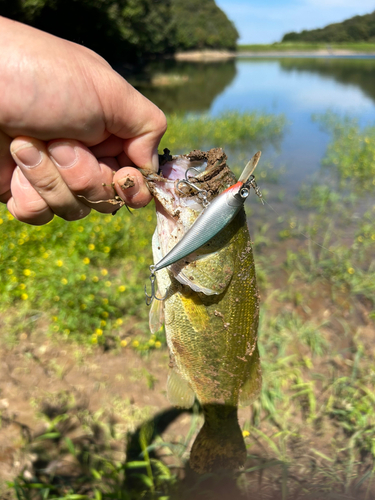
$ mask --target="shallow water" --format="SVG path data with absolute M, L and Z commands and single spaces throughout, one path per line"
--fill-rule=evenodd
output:
M 278 148 L 270 145 L 263 150 L 263 161 L 270 161 L 276 166 L 285 166 L 285 172 L 280 177 L 279 186 L 286 194 L 288 198 L 296 194 L 302 182 L 309 180 L 311 174 L 318 172 L 330 137 L 312 117 L 332 111 L 341 116 L 356 117 L 363 126 L 374 121 L 375 113 L 375 57 L 317 57 L 239 58 L 234 61 L 215 63 L 177 63 L 172 61 L 155 64 L 146 76 L 133 82 L 142 92 L 166 112 L 202 112 L 215 115 L 227 110 L 254 111 L 286 115 L 288 123 Z M 155 75 L 171 75 L 179 75 L 180 80 L 174 85 L 152 85 Z

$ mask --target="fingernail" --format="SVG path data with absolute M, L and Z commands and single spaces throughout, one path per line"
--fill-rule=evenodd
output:
M 159 158 L 158 151 L 157 149 L 153 152 L 152 159 L 152 167 L 155 172 L 158 172 L 160 167 L 159 162 Z
M 18 140 L 16 145 L 21 144 L 16 150 L 11 149 L 11 153 L 13 157 L 17 164 L 21 164 L 23 166 L 27 168 L 33 168 L 40 164 L 42 160 L 42 156 L 41 152 L 30 143 L 22 140 Z
M 15 171 L 18 177 L 19 183 L 24 187 L 30 187 L 30 184 L 26 177 L 24 175 L 22 171 L 19 167 L 16 167 Z
M 75 147 L 73 147 L 69 144 L 65 143 L 53 143 L 47 148 L 54 162 L 61 168 L 71 168 L 76 162 L 78 158 L 78 155 Z
M 134 177 L 133 177 L 129 175 L 117 181 L 121 189 L 125 191 L 126 190 L 135 186 L 136 184 Z

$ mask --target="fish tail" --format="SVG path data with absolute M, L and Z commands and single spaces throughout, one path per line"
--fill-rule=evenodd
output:
M 192 446 L 190 457 L 190 467 L 197 473 L 202 474 L 222 469 L 230 470 L 234 470 L 244 465 L 247 453 L 241 430 L 237 418 L 237 408 L 219 404 L 203 405 L 203 409 L 205 416 L 205 422 Z

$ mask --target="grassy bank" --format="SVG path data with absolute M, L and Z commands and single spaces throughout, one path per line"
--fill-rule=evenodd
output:
M 42 228 L 32 228 L 18 223 L 1 210 L 1 329 L 9 358 L 19 348 L 18 369 L 31 369 L 21 361 L 36 356 L 45 372 L 64 378 L 61 367 L 52 364 L 48 353 L 41 355 L 40 344 L 25 349 L 21 341 L 35 332 L 59 342 L 59 349 L 72 350 L 82 371 L 100 363 L 98 358 L 130 365 L 133 356 L 143 364 L 124 379 L 110 379 L 105 391 L 123 380 L 123 401 L 113 400 L 110 407 L 94 411 L 83 405 L 72 387 L 57 394 L 52 388 L 35 393 L 32 404 L 43 430 L 20 433 L 17 444 L 25 465 L 6 493 L 7 498 L 83 500 L 89 499 L 248 498 L 301 498 L 372 499 L 375 493 L 375 425 L 373 408 L 375 401 L 374 339 L 375 303 L 375 206 L 371 194 L 374 190 L 375 130 L 370 127 L 362 131 L 357 124 L 328 115 L 317 119 L 330 131 L 332 139 L 319 178 L 302 187 L 293 211 L 283 206 L 277 196 L 277 174 L 271 169 L 258 170 L 257 179 L 268 194 L 267 200 L 277 211 L 251 203 L 251 229 L 262 302 L 259 338 L 264 382 L 261 396 L 251 409 L 240 409 L 240 422 L 249 452 L 245 468 L 233 476 L 213 475 L 197 479 L 186 466 L 188 453 L 202 419 L 196 408 L 191 414 L 163 409 L 161 418 L 153 418 L 165 397 L 163 372 L 168 362 L 163 334 L 149 338 L 143 292 L 150 260 L 150 239 L 155 222 L 152 207 L 130 214 L 123 211 L 114 217 L 95 214 L 74 224 L 56 220 Z M 171 117 L 169 131 L 162 145 L 175 151 L 201 147 L 224 146 L 240 154 L 251 146 L 245 141 L 250 129 L 250 143 L 277 139 L 283 131 L 283 119 L 253 115 L 227 115 L 217 120 Z M 131 377 L 135 377 L 154 408 L 134 407 Z M 8 409 L 0 407 L 3 429 L 13 417 Z M 168 435 L 161 422 L 177 422 Z M 62 462 L 72 464 L 68 473 L 62 469 Z
M 308 51 L 331 50 L 338 50 L 358 52 L 368 52 L 375 53 L 375 43 L 306 43 L 302 42 L 296 43 L 289 42 L 279 43 L 277 42 L 272 44 L 258 44 L 238 45 L 237 50 L 239 52 L 267 52 L 278 51 L 282 52 L 293 51 L 299 52 Z

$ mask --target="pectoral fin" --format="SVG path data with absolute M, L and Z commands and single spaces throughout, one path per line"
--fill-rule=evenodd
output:
M 177 372 L 175 368 L 172 368 L 169 373 L 167 384 L 167 396 L 169 401 L 172 405 L 177 406 L 183 408 L 189 408 L 193 406 L 195 398 L 194 392 L 187 381 Z
M 164 323 L 164 306 L 163 301 L 159 300 L 153 300 L 150 310 L 149 315 L 149 327 L 152 334 L 153 334 L 160 330 Z M 158 294 L 160 293 L 158 289 Z
M 193 291 L 203 293 L 207 295 L 218 295 L 225 291 L 232 278 L 234 266 L 233 259 L 233 253 L 228 245 L 219 250 L 208 254 L 203 252 L 204 248 L 188 256 L 187 258 L 180 261 L 171 266 L 171 270 L 177 280 L 181 283 L 190 287 Z

